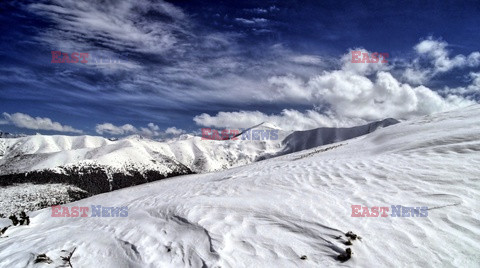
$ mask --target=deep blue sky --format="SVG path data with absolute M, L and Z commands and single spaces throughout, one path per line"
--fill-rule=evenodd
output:
M 198 130 L 206 121 L 193 121 L 194 117 L 204 113 L 213 116 L 222 111 L 227 112 L 245 111 L 249 118 L 242 122 L 256 122 L 263 117 L 247 113 L 255 111 L 266 115 L 282 117 L 282 110 L 289 109 L 304 113 L 309 110 L 326 113 L 337 123 L 348 117 L 348 122 L 367 121 L 385 116 L 404 117 L 438 111 L 449 105 L 425 103 L 429 108 L 424 111 L 421 103 L 407 113 L 399 112 L 403 107 L 380 113 L 385 107 L 355 114 L 350 111 L 358 103 L 359 110 L 369 109 L 367 97 L 354 100 L 348 97 L 326 94 L 342 82 L 312 84 L 317 76 L 343 68 L 341 57 L 354 48 L 362 48 L 372 52 L 386 52 L 390 54 L 389 72 L 397 80 L 414 88 L 422 85 L 436 92 L 450 88 L 473 86 L 467 90 L 442 92 L 441 97 L 453 94 L 465 100 L 475 101 L 478 95 L 474 79 L 479 70 L 474 52 L 480 51 L 480 3 L 476 1 L 220 1 L 131 1 L 86 1 L 63 1 L 9 1 L 0 3 L 0 27 L 2 35 L 0 43 L 0 130 L 11 132 L 57 134 L 99 134 L 97 124 L 109 123 L 118 126 L 130 124 L 138 130 L 151 122 L 159 128 L 149 127 L 159 132 L 174 126 L 189 132 Z M 51 51 L 86 52 L 92 57 L 105 55 L 125 59 L 126 65 L 110 64 L 102 65 L 74 63 L 70 64 L 51 64 Z M 411 66 L 429 73 L 425 79 L 415 82 L 404 77 L 405 70 Z M 436 44 L 420 57 L 414 47 L 426 39 Z M 78 132 L 54 131 L 46 119 L 75 128 Z M 445 59 L 441 51 L 448 51 L 448 71 L 435 70 L 435 63 Z M 360 73 L 375 83 L 377 71 Z M 453 60 L 458 54 L 467 60 L 454 66 Z M 44 119 L 32 121 L 26 116 L 11 117 L 16 113 Z M 230 126 L 235 126 L 235 114 L 231 114 Z M 352 73 L 338 75 L 347 79 Z M 116 135 L 105 131 L 105 136 Z M 393 100 L 391 105 L 402 102 Z

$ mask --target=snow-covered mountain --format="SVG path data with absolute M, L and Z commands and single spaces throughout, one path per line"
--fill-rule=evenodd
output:
M 48 256 L 52 266 L 66 264 L 62 257 L 73 251 L 70 261 L 73 267 L 328 267 L 336 265 L 351 267 L 477 267 L 480 259 L 480 215 L 478 211 L 480 196 L 480 122 L 479 118 L 480 106 L 476 105 L 460 110 L 438 114 L 400 123 L 348 141 L 318 147 L 214 173 L 197 174 L 177 177 L 94 196 L 66 205 L 90 208 L 89 215 L 96 206 L 129 208 L 127 217 L 53 217 L 51 208 L 30 213 L 31 225 L 9 227 L 0 240 L 0 267 L 33 267 L 35 261 Z M 404 207 L 428 207 L 427 217 L 405 217 L 403 210 L 393 218 L 391 209 L 385 217 L 352 217 L 352 205 L 388 207 L 400 205 Z M 336 257 L 346 252 L 346 248 L 352 248 L 352 259 L 342 263 Z M 348 230 L 362 237 L 351 241 L 350 246 L 346 234 Z M 407 209 L 408 215 L 414 215 L 414 211 Z
M 183 174 L 210 172 L 243 165 L 264 159 L 360 136 L 380 128 L 399 122 L 392 119 L 352 128 L 335 129 L 323 128 L 299 132 L 283 131 L 268 123 L 262 123 L 246 131 L 265 130 L 276 130 L 276 139 L 253 140 L 253 133 L 247 141 L 240 136 L 235 140 L 208 140 L 193 136 L 187 136 L 165 142 L 158 142 L 135 135 L 114 141 L 100 137 L 88 136 L 49 136 L 37 135 L 14 139 L 0 139 L 0 186 L 8 188 L 0 189 L 0 194 L 9 206 L 0 206 L 0 214 L 7 215 L 17 210 L 39 209 L 50 205 L 72 201 L 88 196 Z M 21 191 L 21 187 L 7 187 L 17 184 L 28 184 L 28 193 L 35 193 L 35 185 L 54 184 L 64 190 L 58 191 L 48 188 L 51 195 L 44 195 L 34 202 L 39 205 L 26 207 L 26 203 L 32 204 L 34 197 Z M 16 196 L 25 196 L 24 198 L 10 199 Z
M 107 167 L 118 172 L 132 170 L 156 170 L 161 172 L 172 170 L 166 164 L 182 164 L 196 172 L 209 172 L 250 163 L 264 155 L 273 153 L 281 155 L 353 138 L 372 132 L 379 128 L 398 123 L 395 119 L 387 119 L 362 126 L 350 128 L 321 128 L 304 131 L 286 131 L 278 130 L 278 139 L 250 140 L 244 140 L 239 137 L 235 140 L 207 140 L 194 136 L 188 136 L 166 142 L 159 142 L 135 135 L 114 141 L 102 137 L 90 136 L 65 136 L 57 135 L 51 136 L 37 135 L 14 139 L 0 139 L 0 175 L 45 170 L 58 171 L 64 167 L 79 166 L 96 166 Z M 268 123 L 259 125 L 247 130 L 258 129 L 273 129 Z
M 111 141 L 102 137 L 82 136 L 73 137 L 69 136 L 50 136 L 37 135 L 14 139 L 0 139 L 0 197 L 4 200 L 8 200 L 5 206 L 0 206 L 0 213 L 7 216 L 14 211 L 35 209 L 76 200 L 96 194 L 153 181 L 173 176 L 193 173 L 190 169 L 181 163 L 150 147 L 150 143 L 157 144 L 156 142 L 132 138 L 115 141 Z M 49 191 L 49 195 L 37 195 L 41 191 Z M 23 192 L 23 188 L 29 188 L 27 192 Z M 56 186 L 44 188 L 50 184 Z
M 25 137 L 28 135 L 22 134 L 18 134 L 6 132 L 4 132 L 0 130 L 0 138 L 12 138 Z
M 272 155 L 265 154 L 260 157 L 262 158 L 269 158 L 287 154 L 313 148 L 318 146 L 330 144 L 347 140 L 361 136 L 372 132 L 384 127 L 399 123 L 399 121 L 393 118 L 389 118 L 381 121 L 373 122 L 365 125 L 348 128 L 320 128 L 303 131 L 295 131 L 287 136 L 282 141 L 282 149 Z

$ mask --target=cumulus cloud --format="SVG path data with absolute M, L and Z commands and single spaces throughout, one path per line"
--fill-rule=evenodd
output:
M 341 70 L 345 72 L 354 73 L 360 75 L 370 75 L 380 71 L 388 71 L 392 69 L 391 65 L 387 64 L 389 60 L 387 56 L 387 63 L 382 63 L 383 59 L 379 56 L 378 62 L 374 63 L 373 62 L 369 63 L 356 63 L 352 62 L 352 51 L 360 51 L 362 54 L 367 53 L 370 57 L 373 53 L 363 48 L 356 48 L 354 49 L 350 49 L 347 53 L 342 56 L 340 60 L 341 66 Z
M 424 83 L 433 77 L 438 74 L 447 72 L 455 68 L 474 67 L 480 66 L 480 52 L 473 52 L 467 56 L 460 54 L 451 57 L 447 42 L 442 40 L 436 40 L 429 36 L 427 39 L 423 40 L 413 47 L 417 56 L 405 70 L 403 75 L 406 80 L 412 83 L 419 84 Z
M 467 58 L 467 65 L 470 67 L 475 67 L 480 66 L 480 52 L 472 52 Z
M 326 107 L 322 113 L 311 110 L 304 112 L 293 110 L 283 110 L 279 115 L 267 115 L 258 111 L 220 112 L 216 115 L 201 114 L 193 118 L 197 125 L 219 127 L 248 127 L 266 121 L 271 122 L 285 129 L 303 129 L 327 126 L 348 126 L 391 117 L 399 119 L 405 119 L 453 109 L 470 105 L 476 102 L 463 97 L 448 93 L 443 96 L 431 89 L 422 85 L 416 86 L 401 82 L 391 74 L 392 65 L 377 63 L 351 63 L 351 50 L 340 58 L 341 65 L 337 70 L 325 71 L 319 74 L 306 78 L 296 75 L 271 76 L 268 80 L 270 98 L 276 101 L 286 101 L 299 104 L 308 103 L 322 107 Z M 433 45 L 427 46 L 419 48 L 422 53 L 432 50 Z M 478 77 L 475 73 L 473 85 L 467 90 L 475 90 Z M 354 49 L 367 53 L 371 52 L 361 49 Z
M 305 79 L 293 75 L 273 77 L 269 80 L 276 98 L 284 98 L 299 101 L 308 101 L 315 104 L 325 104 L 335 114 L 343 117 L 358 118 L 365 120 L 374 120 L 387 117 L 404 118 L 452 109 L 472 104 L 473 102 L 464 98 L 452 95 L 444 98 L 431 89 L 424 86 L 413 86 L 399 81 L 388 71 L 390 67 L 376 64 L 351 63 L 350 52 L 342 57 L 343 64 L 339 70 L 325 71 L 321 74 Z
M 101 124 L 97 124 L 95 128 L 96 132 L 101 135 L 105 134 L 116 135 L 122 135 L 136 133 L 138 132 L 138 129 L 134 127 L 134 126 L 130 124 L 126 124 L 121 126 L 116 126 L 110 123 L 105 123 Z
M 143 127 L 137 128 L 130 124 L 126 124 L 119 126 L 114 125 L 110 123 L 104 123 L 102 124 L 97 124 L 95 129 L 98 134 L 103 135 L 105 134 L 117 136 L 129 135 L 136 134 L 148 137 L 155 137 L 164 136 L 169 134 L 174 136 L 179 135 L 185 133 L 185 131 L 181 129 L 177 129 L 176 127 L 171 127 L 167 128 L 164 132 L 160 131 L 159 126 L 152 123 L 148 123 L 147 127 Z
M 449 56 L 449 51 L 446 50 L 448 44 L 447 42 L 435 40 L 430 38 L 423 41 L 416 45 L 414 48 L 418 55 L 426 57 L 431 60 L 433 64 L 434 72 L 445 72 L 450 70 L 455 67 L 459 67 L 466 64 L 466 57 L 462 55 L 457 55 L 451 59 Z
M 330 114 L 323 114 L 314 110 L 309 110 L 303 113 L 299 111 L 291 109 L 285 109 L 278 115 L 273 114 L 269 115 L 258 111 L 221 112 L 214 116 L 211 116 L 205 113 L 194 117 L 195 123 L 200 126 L 220 128 L 247 128 L 265 122 L 272 123 L 283 130 L 303 130 L 321 127 L 334 127 L 358 125 L 366 122 L 367 121 L 357 118 L 343 118 Z
M 35 117 L 29 116 L 31 115 L 21 113 L 17 113 L 11 114 L 5 112 L 2 114 L 5 120 L 0 120 L 0 124 L 12 124 L 19 128 L 23 128 L 37 130 L 45 130 L 62 132 L 79 133 L 83 133 L 83 131 L 79 130 L 67 125 L 62 125 L 61 123 L 52 121 L 50 118 Z
M 166 129 L 165 133 L 175 135 L 179 135 L 185 133 L 185 131 L 181 129 L 177 129 L 176 127 L 170 127 Z
M 401 83 L 388 72 L 381 71 L 376 74 L 375 78 L 371 79 L 361 75 L 340 71 L 333 71 L 310 79 L 307 84 L 313 96 L 323 100 L 329 104 L 334 112 L 342 116 L 357 117 L 369 120 L 374 120 L 386 117 L 407 118 L 418 115 L 423 115 L 455 108 L 461 106 L 471 105 L 470 101 L 464 100 L 459 97 L 452 96 L 449 98 L 443 98 L 435 92 L 428 88 L 423 86 L 413 87 L 407 84 Z
M 146 126 L 148 127 L 141 127 L 139 132 L 136 133 L 149 137 L 155 137 L 160 135 L 161 134 L 159 130 L 161 129 L 156 125 L 152 123 L 150 123 Z
M 422 70 L 418 68 L 408 67 L 404 70 L 403 77 L 404 79 L 409 82 L 415 84 L 422 84 L 426 82 L 430 79 L 431 75 L 431 71 L 429 70 Z

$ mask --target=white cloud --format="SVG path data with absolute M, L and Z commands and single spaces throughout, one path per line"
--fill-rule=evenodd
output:
M 274 5 L 269 7 L 269 11 L 274 12 L 272 11 L 277 11 L 281 10 L 278 8 Z
M 390 117 L 401 119 L 443 111 L 469 105 L 473 102 L 460 97 L 452 96 L 445 98 L 428 88 L 423 86 L 414 87 L 400 82 L 388 72 L 381 71 L 376 73 L 373 78 L 343 70 L 336 70 L 315 76 L 305 81 L 297 77 L 291 76 L 275 78 L 278 92 L 277 97 L 295 98 L 294 96 L 316 103 L 327 105 L 333 113 L 341 117 L 358 118 L 365 120 L 375 120 Z
M 126 124 L 121 126 L 116 126 L 110 123 L 104 123 L 102 124 L 97 124 L 95 129 L 97 133 L 103 135 L 103 134 L 118 135 L 123 135 L 128 134 L 137 133 L 138 131 L 135 127 L 130 124 Z
M 426 57 L 430 59 L 434 66 L 434 72 L 445 72 L 450 70 L 455 67 L 459 67 L 466 64 L 466 57 L 462 55 L 458 55 L 453 58 L 449 58 L 449 51 L 446 49 L 449 43 L 442 41 L 434 40 L 430 37 L 429 39 L 422 41 L 414 47 L 414 48 L 418 55 Z
M 267 19 L 263 18 L 254 18 L 250 19 L 240 18 L 235 18 L 235 21 L 248 25 L 259 24 L 263 23 L 267 23 L 268 21 Z
M 142 136 L 153 137 L 159 136 L 162 134 L 159 130 L 161 129 L 158 127 L 159 126 L 152 123 L 147 124 L 147 128 L 143 127 L 140 128 L 140 131 L 136 132 L 139 134 L 144 135 Z
M 345 54 L 341 57 L 340 61 L 342 65 L 341 69 L 346 72 L 349 72 L 361 75 L 368 75 L 373 74 L 379 71 L 389 71 L 392 67 L 388 63 L 391 60 L 388 58 L 386 59 L 387 63 L 383 63 L 382 64 L 383 59 L 381 56 L 377 56 L 379 59 L 377 63 L 356 63 L 352 62 L 353 51 L 360 51 L 362 54 L 367 53 L 370 58 L 373 53 L 363 48 L 354 48 L 356 49 L 351 49 Z
M 279 77 L 274 80 L 278 83 L 283 83 L 283 87 L 278 87 L 279 96 L 291 99 L 296 95 L 316 103 L 323 103 L 330 108 L 325 114 L 310 110 L 304 113 L 294 110 L 284 110 L 278 115 L 267 115 L 258 111 L 220 112 L 214 116 L 203 114 L 195 117 L 194 121 L 200 126 L 228 127 L 248 127 L 263 122 L 272 122 L 283 129 L 300 130 L 319 127 L 350 126 L 391 117 L 399 119 L 405 119 L 470 105 L 475 102 L 454 95 L 450 95 L 445 98 L 428 88 L 424 86 L 413 87 L 407 84 L 403 84 L 398 81 L 388 72 L 378 72 L 374 80 L 342 70 L 323 73 L 306 81 L 294 76 Z
M 360 119 L 340 118 L 340 117 L 327 114 L 322 114 L 313 110 L 309 110 L 303 113 L 296 110 L 288 109 L 284 109 L 280 114 L 276 115 L 274 114 L 270 115 L 257 111 L 222 112 L 219 112 L 216 116 L 211 116 L 205 113 L 194 117 L 196 124 L 200 126 L 220 128 L 248 128 L 263 122 L 268 122 L 273 124 L 284 130 L 303 130 L 321 127 L 327 127 L 350 126 L 361 124 L 367 122 Z
M 177 129 L 176 127 L 170 127 L 166 129 L 165 133 L 175 135 L 179 135 L 185 133 L 185 131 L 181 129 Z
M 467 58 L 467 63 L 469 67 L 473 67 L 480 66 L 480 52 L 472 52 Z
M 263 8 L 254 8 L 250 9 L 244 9 L 244 11 L 253 13 L 262 14 L 268 13 L 268 10 Z
M 428 81 L 430 78 L 431 71 L 429 70 L 423 70 L 416 68 L 408 67 L 404 70 L 403 77 L 405 79 L 409 82 L 415 84 L 422 84 Z
M 98 134 L 103 135 L 105 134 L 118 136 L 136 134 L 148 137 L 155 137 L 162 136 L 170 134 L 171 135 L 177 135 L 185 133 L 185 131 L 181 129 L 178 129 L 174 127 L 167 128 L 165 132 L 160 131 L 159 126 L 152 123 L 148 123 L 147 127 L 143 127 L 137 128 L 130 124 L 125 124 L 120 126 L 116 126 L 110 123 L 104 123 L 102 124 L 97 124 L 95 129 Z
M 42 33 L 42 38 L 54 44 L 69 45 L 76 35 L 90 37 L 103 36 L 99 43 L 108 47 L 130 48 L 136 52 L 149 52 L 175 59 L 171 65 L 162 66 L 161 70 L 155 67 L 143 69 L 135 73 L 134 79 L 126 79 L 118 88 L 129 92 L 119 96 L 131 101 L 133 90 L 144 87 L 156 93 L 138 97 L 145 103 L 167 102 L 171 104 L 227 103 L 240 104 L 245 102 L 258 104 L 269 103 L 306 105 L 328 107 L 329 115 L 321 120 L 312 120 L 314 114 L 305 114 L 300 121 L 334 125 L 338 122 L 352 122 L 381 119 L 385 117 L 406 118 L 454 108 L 473 103 L 465 98 L 452 96 L 442 97 L 429 88 L 415 85 L 423 83 L 437 73 L 463 66 L 479 66 L 480 53 L 475 52 L 467 56 L 460 55 L 450 58 L 446 42 L 430 39 L 421 42 L 415 46 L 417 59 L 403 70 L 406 83 L 402 83 L 390 73 L 395 65 L 382 63 L 352 63 L 351 50 L 339 59 L 339 69 L 318 72 L 320 64 L 327 65 L 318 56 L 297 54 L 279 44 L 273 46 L 257 57 L 253 57 L 238 47 L 234 37 L 224 33 L 208 34 L 200 38 L 188 39 L 196 33 L 189 27 L 191 23 L 182 11 L 164 2 L 153 4 L 141 0 L 133 2 L 114 2 L 105 9 L 101 3 L 90 7 L 72 0 L 65 0 L 54 5 L 34 4 L 31 9 L 46 15 L 56 22 L 60 31 Z M 161 136 L 161 131 L 150 125 L 138 129 L 104 123 L 98 126 L 97 133 L 140 134 L 150 136 Z M 141 15 L 150 11 L 158 12 L 172 18 L 172 23 L 159 22 L 149 23 Z M 237 18 L 237 22 L 249 25 L 267 23 L 265 18 Z M 252 112 L 244 112 L 253 118 L 266 118 Z M 421 60 L 430 63 L 431 68 L 422 68 Z M 300 123 L 299 127 L 314 126 L 309 123 Z M 200 47 L 192 46 L 192 40 Z M 368 50 L 356 48 L 364 53 Z M 273 6 L 270 11 L 279 10 Z M 283 113 L 275 116 L 283 118 Z M 249 122 L 256 120 L 244 119 Z
M 2 114 L 5 120 L 1 120 L 0 124 L 12 124 L 17 127 L 30 129 L 37 130 L 46 130 L 62 132 L 83 133 L 83 131 L 79 130 L 67 125 L 63 125 L 57 122 L 52 121 L 50 118 L 35 117 L 29 116 L 31 115 L 21 113 L 17 113 L 11 114 L 5 112 Z
M 138 52 L 157 53 L 165 53 L 173 49 L 179 50 L 179 40 L 175 33 L 186 33 L 188 26 L 187 17 L 182 10 L 169 3 L 162 1 L 149 2 L 144 0 L 130 1 L 115 1 L 109 2 L 65 0 L 55 0 L 50 3 L 33 3 L 28 6 L 29 10 L 51 19 L 56 25 L 56 30 L 48 30 L 41 33 L 39 38 L 64 51 L 76 51 L 79 47 L 86 48 L 97 43 L 104 47 L 119 49 L 133 49 Z M 173 21 L 149 20 L 146 15 L 150 12 L 155 12 L 167 17 Z M 82 44 L 77 36 L 82 36 L 82 40 L 95 40 L 95 42 L 84 41 Z
M 341 65 L 339 69 L 330 71 L 324 71 L 320 74 L 306 78 L 292 74 L 280 76 L 273 76 L 268 79 L 268 88 L 265 93 L 270 101 L 317 105 L 328 108 L 325 112 L 321 113 L 311 110 L 304 113 L 294 110 L 283 110 L 281 114 L 275 115 L 269 115 L 256 111 L 220 112 L 214 116 L 203 114 L 197 116 L 193 119 L 197 125 L 219 127 L 248 127 L 266 121 L 271 122 L 285 129 L 302 129 L 326 126 L 349 126 L 369 121 L 378 120 L 390 117 L 404 119 L 449 110 L 474 104 L 474 101 L 459 96 L 448 94 L 443 97 L 433 90 L 424 86 L 413 86 L 399 81 L 390 73 L 391 65 L 379 63 L 351 63 L 351 50 L 340 58 Z M 427 51 L 429 48 L 420 47 L 420 51 Z M 371 53 L 363 49 L 355 49 L 363 52 Z M 475 79 L 472 88 L 477 84 Z
M 152 124 L 154 123 L 149 123 L 148 126 L 149 128 L 155 131 L 158 131 L 159 129 L 158 125 Z
M 317 65 L 322 63 L 322 59 L 318 56 L 312 55 L 297 55 L 290 57 L 291 61 L 295 63 L 311 65 Z
M 455 68 L 474 67 L 480 66 L 480 52 L 473 52 L 467 56 L 460 54 L 453 57 L 450 56 L 450 52 L 447 48 L 449 43 L 441 40 L 436 40 L 430 37 L 414 45 L 414 51 L 416 52 L 417 56 L 405 70 L 403 76 L 408 82 L 419 84 L 426 82 L 433 77 L 438 74 L 447 72 Z
M 453 94 L 464 95 L 471 94 L 480 93 L 480 72 L 474 73 L 476 72 L 470 72 L 469 76 L 471 80 L 471 84 L 465 87 L 458 87 L 454 88 L 444 87 L 446 88 L 441 91 L 443 94 Z

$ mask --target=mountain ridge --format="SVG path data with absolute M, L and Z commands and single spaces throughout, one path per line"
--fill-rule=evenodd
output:
M 239 166 L 290 153 L 361 136 L 399 121 L 383 120 L 362 126 L 350 128 L 321 128 L 295 132 L 278 130 L 278 139 L 256 140 L 205 140 L 200 137 L 192 137 L 164 142 L 160 142 L 135 135 L 122 138 L 114 141 L 97 136 L 36 135 L 14 139 L 0 139 L 0 185 L 4 187 L 25 184 L 64 184 L 75 189 L 70 191 L 72 198 L 86 195 L 77 193 L 84 191 L 88 196 L 176 176 L 197 173 L 213 172 Z M 264 122 L 248 129 L 261 129 Z M 8 214 L 7 210 L 0 213 Z

